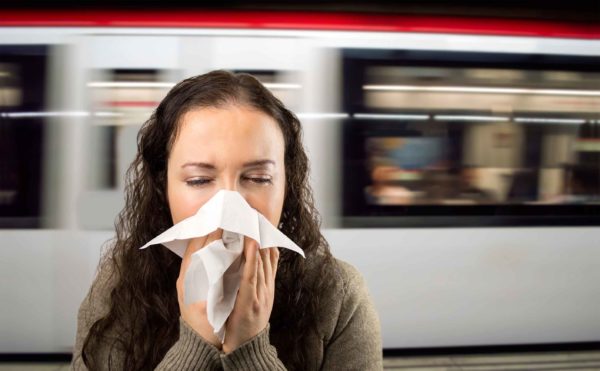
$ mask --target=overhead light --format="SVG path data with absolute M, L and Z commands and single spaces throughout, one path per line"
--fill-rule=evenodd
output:
M 510 119 L 508 117 L 500 116 L 489 116 L 467 115 L 435 115 L 434 118 L 435 120 L 444 121 L 502 121 L 506 121 Z
M 350 116 L 346 113 L 297 113 L 296 116 L 301 119 L 342 119 L 347 118 Z
M 357 113 L 352 116 L 357 119 L 363 119 L 386 120 L 429 120 L 430 115 L 424 114 L 381 114 L 361 113 Z
M 0 113 L 0 117 L 19 118 L 25 118 L 48 117 L 84 117 L 89 116 L 89 112 L 85 111 L 41 111 L 39 112 L 6 112 Z
M 274 90 L 294 90 L 301 89 L 302 85 L 298 84 L 288 83 L 262 83 L 266 88 Z
M 515 122 L 524 123 L 546 123 L 569 124 L 582 124 L 587 121 L 584 119 L 576 119 L 556 118 L 522 117 L 515 117 L 514 120 Z M 592 122 L 594 121 L 589 121 Z
M 93 113 L 93 115 L 97 117 L 119 117 L 124 116 L 124 113 L 120 112 L 109 112 L 98 111 Z
M 518 88 L 483 87 L 449 86 L 422 86 L 400 85 L 363 85 L 363 90 L 382 91 L 403 91 L 426 92 L 440 92 L 463 93 L 479 93 L 502 94 L 518 94 L 541 95 L 578 96 L 600 96 L 600 91 L 596 90 L 553 89 L 540 89 Z
M 87 86 L 93 88 L 169 88 L 173 87 L 176 83 L 166 82 L 144 81 L 115 81 L 103 82 L 100 81 L 96 82 L 91 82 L 87 83 Z

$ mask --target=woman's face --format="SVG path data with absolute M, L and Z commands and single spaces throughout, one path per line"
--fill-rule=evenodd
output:
M 275 120 L 264 113 L 246 106 L 232 105 L 222 108 L 202 108 L 189 111 L 182 118 L 178 134 L 172 146 L 168 161 L 167 182 L 168 199 L 173 223 L 177 223 L 186 218 L 191 216 L 214 195 L 220 190 L 225 189 L 239 192 L 251 206 L 260 212 L 275 226 L 279 225 L 285 193 L 284 138 Z

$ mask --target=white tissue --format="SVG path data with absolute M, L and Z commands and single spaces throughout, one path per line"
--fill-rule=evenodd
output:
M 200 301 L 207 301 L 207 318 L 222 343 L 225 337 L 225 323 L 234 307 L 243 267 L 242 259 L 244 236 L 251 238 L 257 242 L 261 248 L 277 247 L 291 249 L 304 257 L 303 251 L 292 241 L 275 227 L 261 214 L 250 206 L 238 192 L 221 190 L 214 196 L 192 216 L 178 223 L 140 248 L 142 249 L 161 243 L 182 258 L 191 239 L 205 236 L 218 229 L 223 229 L 222 239 L 214 241 L 193 253 L 184 278 L 184 304 L 188 304 Z

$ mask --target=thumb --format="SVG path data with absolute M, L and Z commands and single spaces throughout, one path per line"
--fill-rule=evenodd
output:
M 205 246 L 217 240 L 222 239 L 223 233 L 223 229 L 219 228 L 212 232 L 208 235 L 204 245 Z

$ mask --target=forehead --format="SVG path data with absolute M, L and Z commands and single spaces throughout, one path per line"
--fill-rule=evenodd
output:
M 274 157 L 283 159 L 284 145 L 283 135 L 276 121 L 271 117 L 263 112 L 247 106 L 232 105 L 219 108 L 214 107 L 194 109 L 189 111 L 183 115 L 179 123 L 179 129 L 171 150 L 170 157 L 179 158 L 184 157 L 184 160 L 196 160 L 200 158 L 205 161 L 215 162 L 220 159 L 239 159 L 244 161 L 258 157 Z

